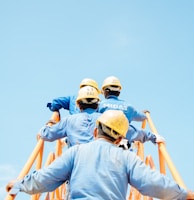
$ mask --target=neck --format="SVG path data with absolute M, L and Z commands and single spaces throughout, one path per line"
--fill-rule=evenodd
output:
M 100 140 L 104 140 L 112 144 L 116 144 L 114 142 L 109 139 L 105 137 L 99 137 L 95 139 Z

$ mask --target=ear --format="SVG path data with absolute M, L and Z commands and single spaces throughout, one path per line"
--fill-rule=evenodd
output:
M 99 129 L 95 128 L 93 133 L 95 140 L 98 136 L 98 130 Z
M 77 107 L 79 108 L 81 112 L 83 111 L 82 107 L 79 102 L 78 104 L 77 102 Z
M 114 141 L 114 144 L 118 145 L 122 139 L 122 137 L 120 137 Z

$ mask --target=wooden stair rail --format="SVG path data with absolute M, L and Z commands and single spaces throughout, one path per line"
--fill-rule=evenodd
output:
M 161 172 L 162 174 L 164 169 L 164 163 L 165 165 L 164 161 L 165 159 L 166 164 L 167 164 L 170 171 L 175 181 L 182 187 L 186 189 L 186 187 L 178 172 L 173 163 L 167 151 L 164 143 L 159 143 L 158 145 L 159 153 Z M 146 112 L 147 120 L 151 130 L 153 133 L 158 134 L 157 130 L 156 129 L 150 116 L 150 113 L 148 112 Z
M 30 156 L 28 160 L 24 166 L 17 179 L 22 179 L 30 170 L 40 150 L 43 147 L 44 141 L 41 139 L 40 138 L 36 146 Z M 14 200 L 16 196 L 13 196 L 8 194 L 6 198 L 4 199 L 7 200 Z
M 164 143 L 159 143 L 158 146 L 158 155 L 159 161 L 160 173 L 165 174 L 166 174 L 165 163 L 167 164 L 170 171 L 175 181 L 182 187 L 186 189 L 186 187 L 181 178 L 170 157 L 167 151 Z M 143 197 L 143 200 L 152 200 L 152 198 L 141 195 L 135 188 L 131 187 L 130 192 L 128 199 L 129 200 L 141 200 Z M 144 159 L 144 147 L 142 143 L 138 142 L 136 142 L 137 150 L 137 154 L 143 161 Z M 158 134 L 158 133 L 151 119 L 150 114 L 149 112 L 146 112 L 147 120 L 148 123 L 150 128 L 153 133 Z M 155 169 L 155 166 L 152 158 L 149 154 L 149 156 L 147 156 L 145 160 L 145 164 L 150 166 L 153 169 Z M 146 123 L 145 119 L 142 123 L 142 129 L 144 129 L 146 125 Z
M 131 187 L 129 196 L 128 200 L 133 200 L 131 199 L 140 200 L 142 195 L 141 195 L 139 191 L 132 187 Z M 144 159 L 144 147 L 143 143 L 139 142 L 135 142 L 135 145 L 137 149 L 137 154 L 143 161 Z M 142 129 L 145 129 L 146 125 L 146 121 L 145 119 L 142 123 Z
M 39 169 L 41 168 L 42 157 L 43 155 L 44 141 L 40 138 L 39 138 L 37 143 L 35 147 L 27 161 L 20 173 L 17 179 L 21 179 L 26 175 L 27 175 L 30 170 L 32 167 L 36 159 L 37 159 L 37 161 L 36 168 Z M 56 112 L 53 112 L 52 117 L 51 115 L 51 120 L 58 122 L 60 119 L 60 113 Z M 14 200 L 17 195 L 13 196 L 8 194 L 5 199 L 6 200 Z M 32 195 L 32 199 L 35 200 L 37 199 L 37 195 Z M 57 152 L 61 152 L 62 151 L 58 149 L 62 147 L 59 145 L 58 144 L 57 149 L 58 147 Z M 56 154 L 59 155 L 59 153 Z

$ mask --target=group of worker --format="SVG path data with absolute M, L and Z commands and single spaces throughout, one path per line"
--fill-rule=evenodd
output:
M 58 122 L 49 120 L 40 130 L 40 137 L 46 141 L 52 141 L 62 138 L 67 137 L 68 144 L 69 148 L 58 158 L 48 166 L 27 175 L 21 180 L 14 180 L 8 183 L 6 188 L 10 195 L 15 195 L 19 192 L 25 192 L 29 194 L 33 194 L 53 191 L 58 187 L 67 181 L 69 182 L 69 199 L 85 199 L 98 200 L 102 199 L 107 200 L 111 199 L 118 200 L 125 200 L 127 194 L 128 184 L 134 187 L 143 195 L 162 199 L 175 199 L 179 200 L 194 199 L 194 192 L 181 188 L 177 183 L 166 176 L 162 175 L 159 171 L 150 169 L 134 152 L 127 150 L 134 141 L 144 142 L 149 140 L 154 143 L 165 142 L 164 138 L 151 132 L 134 127 L 131 123 L 133 121 L 141 121 L 146 120 L 146 116 L 144 112 L 140 112 L 123 100 L 119 99 L 122 86 L 119 79 L 113 75 L 104 80 L 101 91 L 99 89 L 96 81 L 88 78 L 82 80 L 78 94 L 74 96 L 59 97 L 46 105 L 51 111 L 59 113 L 62 108 L 69 110 L 69 115 L 64 117 Z M 105 96 L 101 101 L 99 96 L 100 92 Z
M 125 114 L 129 122 L 134 121 L 142 121 L 146 119 L 145 113 L 137 110 L 132 106 L 127 103 L 123 100 L 120 100 L 118 97 L 122 88 L 120 81 L 117 77 L 111 76 L 104 80 L 101 91 L 105 98 L 100 101 L 98 85 L 96 81 L 87 78 L 82 80 L 80 84 L 80 89 L 77 95 L 57 98 L 52 101 L 52 103 L 48 103 L 47 105 L 52 112 L 58 112 L 62 108 L 68 110 L 71 115 L 64 118 L 58 123 L 54 126 L 51 127 L 46 124 L 40 131 L 40 136 L 43 140 L 48 141 L 53 141 L 62 138 L 67 137 L 69 146 L 90 142 L 93 138 L 93 131 L 96 125 L 96 120 L 104 111 L 109 110 L 122 110 Z M 150 140 L 154 143 L 164 141 L 164 138 L 159 135 L 156 135 L 148 131 L 141 129 L 136 128 L 130 124 L 126 137 L 127 140 L 122 140 L 122 143 L 125 148 L 129 147 L 132 142 L 136 141 L 145 142 Z M 51 123 L 50 119 L 48 123 Z

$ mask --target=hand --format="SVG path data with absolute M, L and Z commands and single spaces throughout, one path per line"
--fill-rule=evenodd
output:
M 141 112 L 146 113 L 151 113 L 147 110 L 144 110 Z
M 185 199 L 189 200 L 193 200 L 194 198 L 194 191 L 189 190 L 187 193 L 187 198 Z
M 54 112 L 55 111 L 59 111 L 59 109 L 54 107 L 53 107 L 52 103 L 47 103 L 47 107 L 51 110 L 50 111 Z
M 156 136 L 155 134 L 156 138 L 155 142 L 158 143 L 164 143 L 165 145 L 165 141 L 164 137 L 160 136 L 162 135 L 156 134 Z
M 6 191 L 8 192 L 12 189 L 14 185 L 17 181 L 18 180 L 13 180 L 9 182 L 6 186 Z
M 130 144 L 128 140 L 126 139 L 122 139 L 119 144 L 118 146 L 121 147 L 126 150 L 130 148 L 131 145 Z
M 51 108 L 52 104 L 51 103 L 47 103 L 47 107 L 50 108 Z
M 57 123 L 55 120 L 49 120 L 46 124 L 46 126 L 51 126 Z
M 39 132 L 36 137 L 37 137 L 37 141 L 38 140 L 42 137 L 41 136 Z
M 65 137 L 61 139 L 61 141 L 67 144 L 68 144 L 68 137 Z

